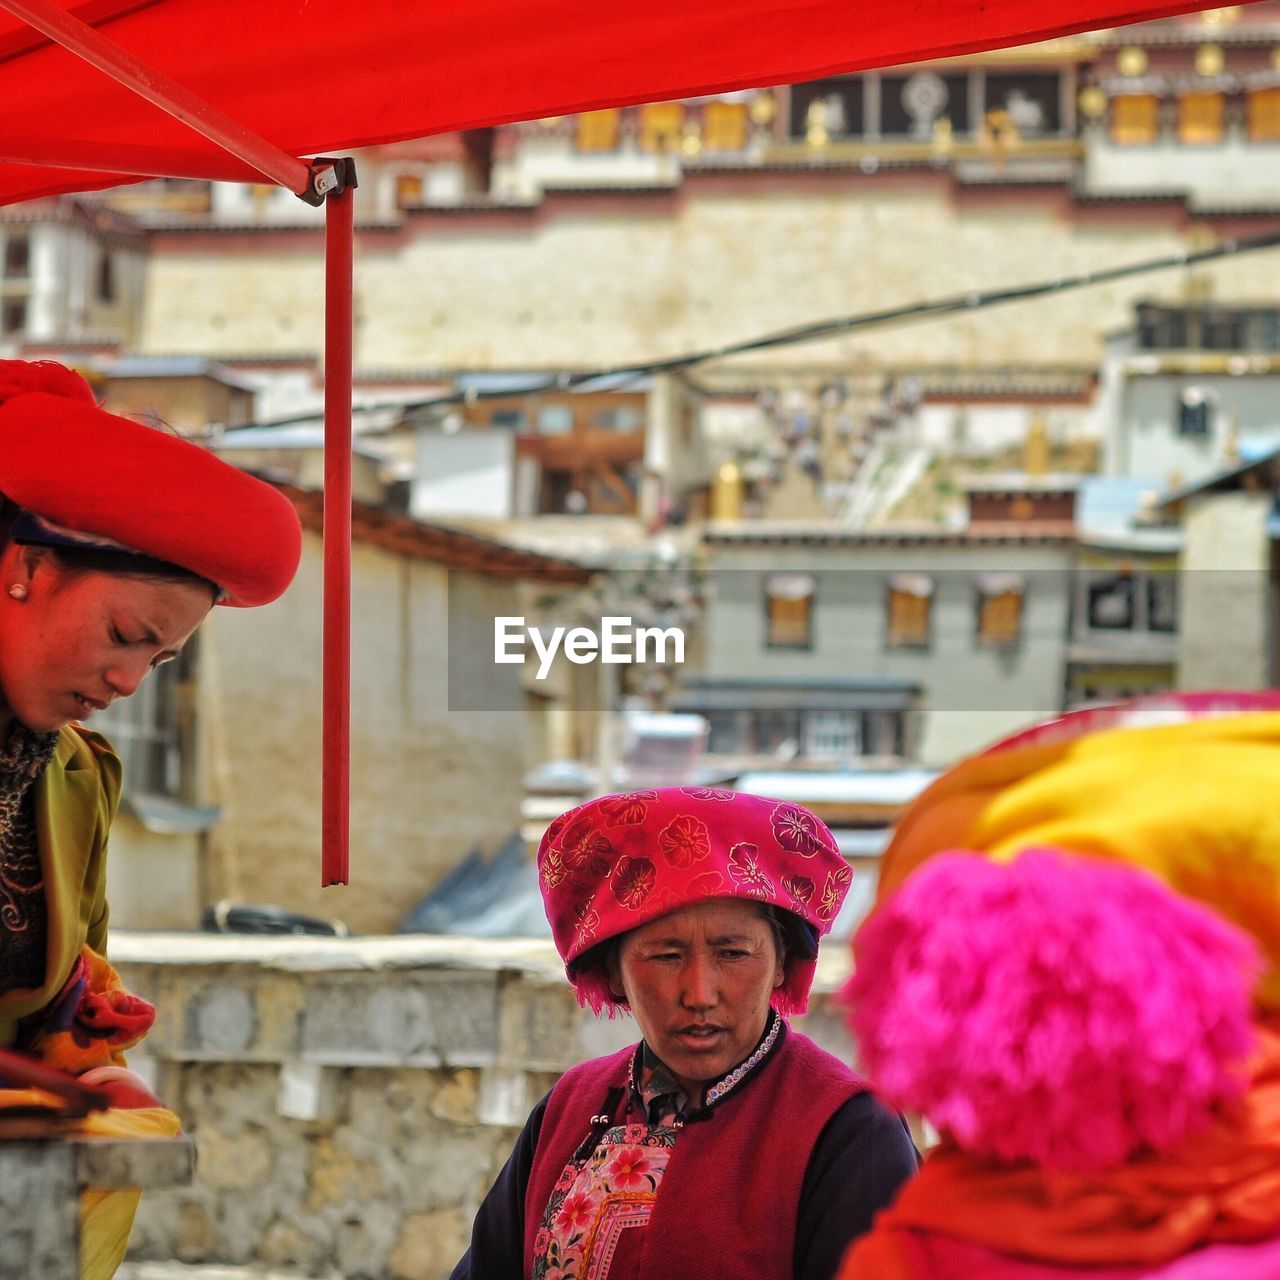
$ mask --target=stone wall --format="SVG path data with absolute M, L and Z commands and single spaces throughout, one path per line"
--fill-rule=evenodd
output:
M 145 1195 L 130 1246 L 131 1260 L 269 1267 L 290 1276 L 355 1280 L 436 1280 L 447 1275 L 465 1247 L 475 1207 L 503 1163 L 528 1110 L 569 1064 L 634 1040 L 632 1021 L 600 1022 L 577 1008 L 550 943 L 434 938 L 296 939 L 117 933 L 111 953 L 130 988 L 158 1004 L 157 1026 L 130 1060 L 180 1114 L 199 1154 L 194 1186 Z M 821 959 L 814 1010 L 801 1024 L 820 1043 L 847 1058 L 850 1047 L 829 994 L 848 974 L 846 951 L 838 946 Z
M 679 190 L 564 196 L 530 208 L 478 213 L 423 211 L 395 230 L 364 227 L 357 234 L 355 363 L 360 369 L 581 368 L 643 362 L 836 316 L 1108 268 L 1187 249 L 1185 213 L 1169 201 L 1074 204 L 1056 184 L 956 189 L 946 175 L 886 169 L 875 175 L 846 171 L 686 176 Z M 142 352 L 232 356 L 247 352 L 290 354 L 322 350 L 322 311 L 310 304 L 322 291 L 321 232 L 269 236 L 188 230 L 153 236 Z M 838 367 L 841 372 L 892 365 L 1096 364 L 1103 352 L 1099 335 L 1128 327 L 1136 300 L 1181 297 L 1186 275 L 1170 271 L 912 325 L 888 326 L 756 354 L 739 363 L 798 369 Z M 1275 252 L 1219 262 L 1213 269 L 1215 295 L 1230 302 L 1267 298 L 1277 259 Z

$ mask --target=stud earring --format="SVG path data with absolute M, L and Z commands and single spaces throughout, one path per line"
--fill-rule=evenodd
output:
M 17 602 L 25 601 L 28 597 L 28 589 L 24 584 L 18 583 L 12 583 L 8 588 L 8 595 Z

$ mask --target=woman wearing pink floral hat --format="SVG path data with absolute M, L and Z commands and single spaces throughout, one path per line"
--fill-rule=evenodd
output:
M 829 931 L 852 877 L 826 826 L 800 806 L 718 789 L 681 788 L 599 797 L 556 819 L 540 843 L 537 865 L 548 919 L 579 1001 L 599 1013 L 631 1012 L 644 1038 L 637 1045 L 571 1069 L 533 1110 L 508 1161 L 479 1209 L 469 1249 L 452 1280 L 697 1280 L 831 1280 L 846 1249 L 916 1168 L 916 1152 L 899 1118 L 878 1102 L 850 1069 L 787 1025 L 786 1016 L 805 1012 L 820 936 Z

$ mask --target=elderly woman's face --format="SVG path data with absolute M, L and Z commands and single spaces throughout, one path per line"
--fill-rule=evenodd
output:
M 173 658 L 211 609 L 210 590 L 199 584 L 124 577 L 99 573 L 66 573 L 45 557 L 30 563 L 6 554 L 7 575 L 0 577 L 0 694 L 10 715 L 37 732 L 50 732 L 132 694 L 153 667 Z M 14 581 L 26 590 L 25 598 L 15 599 L 7 590 Z
M 673 912 L 625 934 L 609 976 L 615 995 L 625 995 L 645 1039 L 693 1100 L 699 1102 L 704 1089 L 751 1054 L 765 1027 L 772 991 L 783 983 L 783 966 L 770 924 L 755 905 L 738 899 L 711 899 Z

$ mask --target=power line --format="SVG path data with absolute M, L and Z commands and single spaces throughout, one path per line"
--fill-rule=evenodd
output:
M 634 363 L 572 373 L 562 372 L 523 385 L 489 389 L 469 388 L 418 401 L 365 406 L 366 410 L 400 407 L 407 412 L 449 406 L 481 400 L 568 391 L 599 380 L 621 379 L 623 385 L 650 375 L 685 369 L 714 360 L 922 319 L 976 311 L 1004 304 L 1090 287 L 1161 270 L 1187 267 L 1280 246 L 1280 230 L 1252 236 L 1225 240 L 1212 248 L 1168 254 L 1138 262 L 1094 271 L 1075 273 L 1024 285 L 956 294 L 938 299 L 822 320 L 780 330 L 750 339 L 644 363 Z M 283 425 L 292 419 L 257 426 Z

